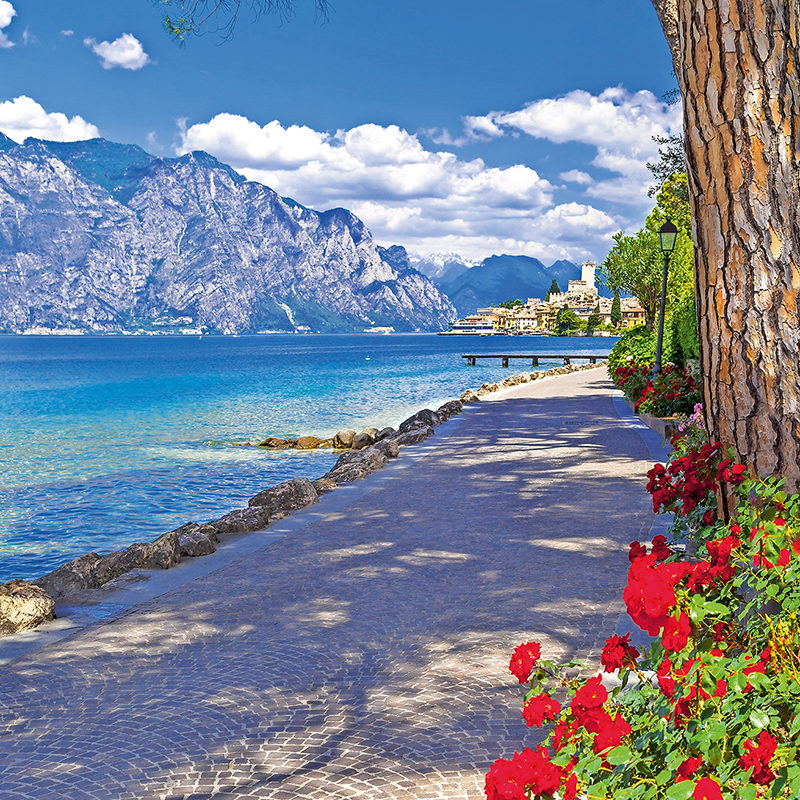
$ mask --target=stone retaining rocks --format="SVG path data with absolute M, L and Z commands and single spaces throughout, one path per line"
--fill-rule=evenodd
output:
M 0 635 L 7 635 L 34 628 L 46 622 L 55 618 L 55 604 L 53 600 L 43 588 L 30 582 L 19 579 L 15 579 L 0 585 Z
M 269 509 L 261 507 L 254 507 L 243 509 L 236 509 L 215 520 L 206 523 L 215 529 L 220 534 L 229 534 L 249 532 L 263 529 L 268 526 L 270 519 Z
M 350 447 L 354 450 L 360 450 L 373 444 L 375 440 L 375 435 L 365 430 L 357 434 L 353 439 Z
M 420 443 L 435 433 L 432 425 L 420 425 L 407 430 L 394 438 L 394 442 L 398 445 L 403 446 Z
M 299 449 L 315 449 L 319 448 L 321 444 L 321 440 L 314 436 L 302 436 L 297 441 L 296 447 Z
M 216 551 L 219 538 L 217 529 L 209 525 L 200 525 L 196 523 L 188 523 L 173 531 L 178 535 L 178 539 L 181 557 L 197 557 L 207 555 Z
M 467 404 L 477 402 L 481 399 L 478 396 L 474 391 L 470 389 L 462 393 L 460 397 L 461 404 Z
M 34 584 L 42 588 L 53 598 L 58 598 L 85 589 L 96 588 L 100 586 L 94 573 L 94 567 L 101 558 L 97 553 L 91 552 L 82 555 L 60 566 L 51 572 L 33 581 Z
M 398 433 L 402 434 L 414 428 L 422 426 L 435 426 L 441 424 L 442 420 L 437 413 L 429 409 L 423 409 L 402 422 L 398 427 Z
M 391 436 L 396 432 L 395 429 L 390 426 L 382 429 L 377 433 L 375 437 L 376 441 L 380 441 L 385 439 Z
M 305 477 L 291 479 L 261 492 L 250 499 L 248 503 L 249 508 L 258 507 L 267 512 L 270 518 L 275 518 L 279 515 L 284 516 L 291 511 L 300 509 L 318 502 L 318 494 L 310 481 Z
M 356 435 L 356 431 L 351 429 L 345 429 L 347 430 L 342 430 L 336 433 L 333 438 L 333 446 L 337 449 L 344 449 L 349 448 L 352 444 L 353 440 Z

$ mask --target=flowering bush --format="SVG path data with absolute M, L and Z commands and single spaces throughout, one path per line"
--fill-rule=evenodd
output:
M 687 415 L 693 413 L 700 400 L 700 389 L 692 369 L 688 367 L 679 367 L 670 363 L 664 364 L 658 374 L 653 378 L 653 364 L 635 364 L 631 362 L 614 369 L 611 375 L 614 382 L 625 394 L 628 400 L 632 402 L 636 411 L 659 416 Z
M 623 597 L 629 617 L 654 640 L 645 654 L 631 643 L 629 635 L 608 637 L 600 659 L 603 671 L 617 676 L 612 686 L 600 673 L 585 680 L 543 659 L 537 642 L 528 642 L 516 651 L 510 667 L 519 681 L 529 684 L 522 713 L 528 726 L 552 726 L 544 745 L 494 762 L 485 779 L 488 800 L 526 800 L 551 796 L 655 800 L 755 800 L 762 797 L 797 798 L 800 790 L 800 495 L 786 496 L 777 480 L 753 480 L 742 466 L 723 458 L 719 444 L 706 444 L 653 469 L 649 486 L 655 506 L 692 514 L 701 506 L 714 506 L 713 495 L 720 481 L 734 487 L 739 503 L 728 523 L 706 515 L 697 556 L 690 559 L 657 535 L 649 548 L 635 541 L 629 551 L 630 567 Z

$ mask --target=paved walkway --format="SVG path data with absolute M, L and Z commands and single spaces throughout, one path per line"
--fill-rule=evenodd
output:
M 484 773 L 494 759 L 535 740 L 520 718 L 521 690 L 506 669 L 510 652 L 519 641 L 538 638 L 548 656 L 597 655 L 599 633 L 613 631 L 621 609 L 619 598 L 627 567 L 627 543 L 648 533 L 652 518 L 643 478 L 651 460 L 641 426 L 620 409 L 602 368 L 516 387 L 499 400 L 472 405 L 425 444 L 405 451 L 398 461 L 365 481 L 344 506 L 333 493 L 308 512 L 305 527 L 156 598 L 120 618 L 51 643 L 0 668 L 0 799 L 5 800 L 113 800 L 259 798 L 415 798 L 481 798 Z

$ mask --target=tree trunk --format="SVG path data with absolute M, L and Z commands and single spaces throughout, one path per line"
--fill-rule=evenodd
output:
M 703 379 L 703 398 L 710 435 L 735 450 L 739 458 L 760 476 L 782 475 L 792 490 L 800 484 L 800 323 L 798 317 L 800 270 L 800 4 L 793 0 L 653 0 L 671 44 L 684 107 L 685 142 L 695 241 L 695 281 L 700 323 L 700 350 Z M 677 19 L 677 42 L 668 27 Z

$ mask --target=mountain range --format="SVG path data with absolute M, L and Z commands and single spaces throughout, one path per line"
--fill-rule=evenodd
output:
M 28 139 L 20 145 L 0 133 L 0 331 L 17 332 L 40 328 L 78 328 L 95 333 L 154 329 L 174 321 L 210 331 L 232 333 L 277 330 L 347 331 L 387 325 L 399 330 L 441 330 L 456 314 L 452 304 L 427 276 L 412 268 L 404 247 L 379 248 L 363 223 L 345 208 L 317 212 L 244 177 L 203 151 L 174 158 L 155 157 L 136 146 L 118 144 L 102 139 L 63 143 Z
M 415 262 L 413 266 L 429 275 L 440 290 L 450 298 L 460 317 L 473 312 L 478 308 L 493 305 L 520 298 L 523 302 L 530 297 L 544 298 L 554 278 L 562 291 L 566 291 L 568 281 L 581 279 L 581 267 L 567 260 L 559 260 L 546 267 L 539 259 L 522 255 L 493 255 L 472 266 L 449 254 Z M 603 289 L 598 287 L 603 295 Z

